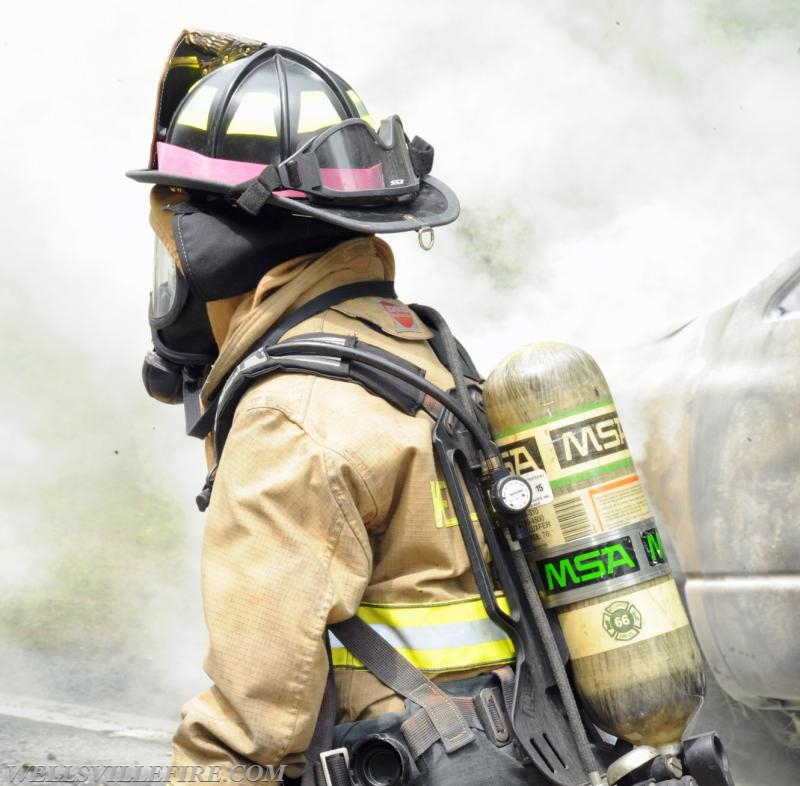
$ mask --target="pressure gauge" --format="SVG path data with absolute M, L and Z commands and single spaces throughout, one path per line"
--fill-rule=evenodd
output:
M 532 491 L 530 485 L 523 477 L 516 475 L 508 475 L 499 480 L 494 489 L 494 496 L 500 506 L 510 513 L 518 513 L 524 511 L 530 506 L 532 499 Z

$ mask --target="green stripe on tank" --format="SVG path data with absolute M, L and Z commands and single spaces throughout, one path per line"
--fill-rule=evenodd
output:
M 565 477 L 550 481 L 550 485 L 553 490 L 578 483 L 584 480 L 628 467 L 633 467 L 633 461 L 631 457 L 622 460 L 591 469 Z
M 555 415 L 543 418 L 538 420 L 516 425 L 513 427 L 494 432 L 494 439 L 497 440 L 507 436 L 511 436 L 545 424 L 564 419 L 588 411 L 613 404 L 613 400 L 609 397 L 601 400 L 559 412 Z

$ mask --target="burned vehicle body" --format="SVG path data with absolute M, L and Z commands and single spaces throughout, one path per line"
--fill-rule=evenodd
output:
M 768 725 L 783 747 L 800 750 L 800 419 L 800 253 L 783 264 L 741 298 L 709 316 L 698 318 L 658 342 L 636 350 L 634 361 L 612 358 L 608 370 L 645 489 L 671 540 L 673 566 L 682 584 L 688 612 L 711 674 L 729 696 L 755 711 L 747 715 Z

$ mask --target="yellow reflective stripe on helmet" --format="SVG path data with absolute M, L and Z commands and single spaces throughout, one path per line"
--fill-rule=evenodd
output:
M 275 120 L 276 112 L 280 112 L 280 103 L 278 97 L 273 93 L 266 91 L 253 91 L 244 95 L 231 120 L 227 129 L 227 135 L 246 135 L 276 138 L 279 134 Z
M 360 118 L 366 121 L 371 126 L 377 130 L 375 123 L 361 98 L 354 90 L 351 89 L 347 91 L 348 97 L 352 100 L 358 112 Z
M 357 615 L 366 622 L 411 663 L 422 670 L 439 672 L 462 670 L 511 662 L 514 657 L 514 646 L 503 631 L 490 620 L 479 598 L 423 605 L 361 604 Z M 331 634 L 332 657 L 334 666 L 341 668 L 361 669 L 365 667 Z M 498 604 L 504 611 L 508 612 L 508 604 L 504 597 L 498 595 Z
M 218 90 L 213 86 L 203 85 L 189 93 L 189 99 L 181 111 L 176 121 L 178 125 L 193 127 L 203 131 L 207 130 L 210 109 Z
M 342 119 L 325 92 L 318 90 L 300 91 L 300 105 L 297 132 L 301 134 L 313 132 L 340 123 Z
M 189 68 L 200 69 L 201 67 L 200 61 L 196 55 L 187 55 L 183 56 L 175 56 L 170 59 L 168 66 L 170 68 Z

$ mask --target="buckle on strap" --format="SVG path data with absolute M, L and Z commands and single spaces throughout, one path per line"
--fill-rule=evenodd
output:
M 498 687 L 488 687 L 483 689 L 474 698 L 476 712 L 482 724 L 486 735 L 497 747 L 501 747 L 509 742 L 511 738 L 510 722 L 503 701 L 503 695 Z
M 511 741 L 512 733 L 509 717 L 504 705 L 503 696 L 499 687 L 494 686 L 482 689 L 476 696 L 454 696 L 450 697 L 467 725 L 472 728 L 483 730 L 488 740 L 497 747 L 503 747 Z M 400 730 L 415 760 L 436 742 L 443 742 L 447 754 L 458 748 L 448 750 L 444 740 L 425 710 L 421 709 L 401 724 Z
M 349 770 L 349 754 L 347 748 L 341 747 L 320 753 L 320 762 L 319 766 L 323 776 L 325 786 L 352 786 L 352 781 Z

